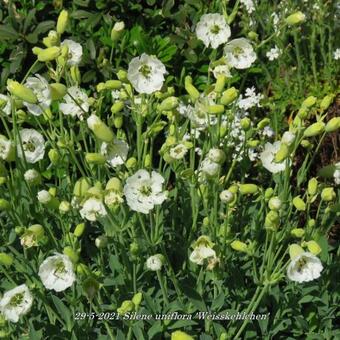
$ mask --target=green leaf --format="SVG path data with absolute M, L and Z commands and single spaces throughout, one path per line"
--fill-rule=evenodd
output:
M 55 306 L 61 318 L 65 321 L 67 331 L 71 331 L 72 327 L 71 316 L 71 314 L 69 310 L 66 306 L 57 296 L 53 295 L 52 294 L 52 299 Z
M 4 40 L 8 39 L 9 40 L 15 40 L 19 38 L 19 33 L 14 30 L 11 26 L 7 25 L 0 25 L 0 40 L 4 39 Z

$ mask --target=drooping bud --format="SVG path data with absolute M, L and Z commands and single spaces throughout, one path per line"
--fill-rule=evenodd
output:
M 304 201 L 299 197 L 301 196 L 298 196 L 294 197 L 292 202 L 293 202 L 294 207 L 299 211 L 305 211 L 306 209 L 306 205 Z
M 8 79 L 7 82 L 7 88 L 9 92 L 22 100 L 31 104 L 36 104 L 38 100 L 36 96 L 32 90 L 21 84 L 19 82 Z
M 238 96 L 238 91 L 235 87 L 231 87 L 222 93 L 222 96 L 220 100 L 220 103 L 225 106 L 230 104 L 236 100 Z
M 42 50 L 40 51 L 39 52 L 37 56 L 39 61 L 44 62 L 55 60 L 60 54 L 61 52 L 60 48 L 56 46 L 54 46 Z
M 58 18 L 56 28 L 57 33 L 61 35 L 62 34 L 64 33 L 68 24 L 69 19 L 69 15 L 68 11 L 64 10 L 62 10 L 59 15 Z
M 112 131 L 100 118 L 93 114 L 87 119 L 87 124 L 90 130 L 94 133 L 97 138 L 105 142 L 109 143 L 114 139 L 114 135 Z

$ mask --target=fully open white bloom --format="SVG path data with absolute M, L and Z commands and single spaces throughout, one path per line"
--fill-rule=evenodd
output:
M 135 174 L 128 178 L 124 187 L 124 192 L 127 202 L 127 203 L 132 210 L 146 214 L 153 209 L 155 205 L 159 205 L 163 203 L 167 196 L 167 192 L 163 192 L 162 186 L 164 182 L 164 178 L 158 173 L 152 170 L 151 176 L 148 171 L 144 169 L 139 169 Z
M 290 280 L 301 283 L 302 282 L 308 282 L 313 280 L 319 278 L 323 269 L 322 263 L 318 257 L 309 252 L 304 252 L 292 259 L 287 269 L 287 275 Z
M 92 197 L 88 199 L 87 199 L 83 205 L 82 209 L 80 211 L 80 215 L 84 218 L 90 221 L 96 221 L 98 216 L 103 216 L 107 215 L 107 212 L 104 205 L 101 200 L 97 198 Z
M 207 177 L 213 177 L 217 176 L 220 169 L 220 164 L 217 163 L 213 161 L 208 157 L 206 157 L 201 163 L 199 167 L 199 171 L 204 175 Z
M 164 76 L 167 72 L 165 67 L 163 63 L 158 59 L 156 57 L 147 55 L 148 54 L 143 53 L 140 57 L 136 57 L 131 60 L 128 67 L 128 73 L 127 77 L 136 91 L 142 93 L 150 94 L 161 89 L 163 85 L 164 80 Z
M 28 103 L 24 101 L 23 103 L 27 108 L 29 112 L 36 116 L 38 116 L 48 109 L 51 103 L 51 92 L 50 87 L 46 79 L 38 74 L 36 74 L 35 77 L 28 77 L 26 81 L 25 86 L 31 89 L 37 97 L 38 103 L 34 104 Z
M 203 244 L 196 247 L 195 248 L 191 254 L 189 258 L 190 261 L 199 265 L 203 265 L 205 259 L 216 258 L 216 252 L 211 248 Z
M 124 164 L 127 158 L 129 147 L 127 143 L 123 140 L 119 139 L 115 139 L 110 143 L 103 142 L 101 146 L 101 154 L 106 157 L 107 162 L 111 167 L 115 168 L 116 166 Z
M 163 263 L 163 257 L 161 254 L 158 254 L 151 256 L 147 259 L 146 263 L 146 267 L 150 270 L 152 271 L 156 271 L 161 270 Z
M 82 56 L 83 54 L 83 50 L 81 44 L 69 39 L 65 39 L 61 44 L 61 48 L 63 46 L 67 46 L 68 48 L 68 57 L 67 64 L 71 66 L 75 66 L 79 64 L 81 61 Z
M 188 151 L 188 148 L 182 143 L 180 143 L 175 146 L 171 148 L 170 147 L 169 153 L 171 158 L 178 160 L 184 158 Z
M 11 102 L 9 97 L 5 95 L 1 94 L 0 95 L 0 113 L 3 112 L 7 115 L 11 115 Z
M 218 46 L 227 42 L 231 34 L 230 28 L 225 19 L 223 15 L 216 13 L 210 13 L 202 15 L 202 16 L 197 24 L 196 29 L 196 34 L 198 39 L 202 40 L 205 46 L 209 48 L 210 44 L 212 48 L 217 48 Z
M 264 149 L 260 155 L 260 158 L 263 166 L 268 170 L 274 174 L 285 170 L 286 166 L 286 161 L 284 161 L 280 163 L 276 163 L 274 159 L 276 154 L 280 148 L 281 144 L 282 143 L 278 141 L 273 144 L 269 143 L 266 143 Z
M 237 106 L 242 109 L 245 110 L 247 110 L 253 107 L 258 106 L 256 107 L 261 107 L 260 102 L 263 98 L 263 95 L 259 93 L 260 94 L 256 94 L 256 90 L 255 87 L 250 87 L 252 88 L 247 88 L 245 92 L 245 97 L 241 96 L 240 97 L 237 102 Z
M 89 109 L 89 99 L 85 91 L 80 88 L 76 86 L 73 86 L 67 89 L 68 93 L 63 97 L 63 102 L 59 106 L 60 111 L 65 115 L 69 115 L 73 117 L 78 117 L 81 121 L 83 118 L 84 112 L 88 113 Z
M 276 45 L 275 47 L 270 49 L 266 54 L 267 58 L 271 61 L 275 60 L 276 59 L 280 56 L 281 52 L 281 51 Z
M 52 198 L 51 194 L 46 190 L 42 190 L 37 193 L 37 195 L 38 201 L 43 204 L 46 204 L 50 202 Z
M 256 54 L 254 51 L 252 46 L 247 39 L 243 38 L 238 38 L 240 39 L 235 39 L 231 41 L 226 45 L 224 49 L 225 57 L 228 63 L 232 66 L 238 69 L 245 69 L 250 67 L 256 59 Z
M 248 13 L 249 14 L 253 13 L 255 10 L 255 6 L 253 0 L 240 0 L 241 4 L 243 4 L 243 5 Z
M 76 278 L 71 260 L 67 255 L 56 253 L 56 254 L 45 259 L 40 266 L 38 274 L 43 284 L 46 288 L 50 290 L 54 290 L 57 292 L 63 291 L 72 286 Z
M 18 143 L 17 149 L 18 157 L 23 158 L 24 156 L 28 163 L 35 163 L 44 158 L 45 148 L 44 142 L 45 143 L 43 136 L 37 131 L 33 129 L 23 129 L 19 132 L 22 146 Z
M 340 58 L 340 48 L 338 48 L 334 51 L 333 56 L 335 60 L 339 60 Z
M 33 302 L 33 298 L 26 284 L 21 285 L 16 287 L 6 292 L 3 296 L 0 301 L 0 311 L 4 316 L 7 320 L 16 323 L 20 319 L 18 318 L 26 314 L 30 311 Z

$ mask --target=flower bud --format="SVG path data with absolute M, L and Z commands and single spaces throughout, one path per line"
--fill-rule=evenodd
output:
M 340 117 L 335 117 L 331 119 L 327 122 L 325 129 L 326 132 L 333 132 L 339 129 L 340 127 Z
M 123 315 L 127 313 L 132 311 L 134 309 L 134 305 L 132 301 L 130 300 L 125 300 L 117 310 L 117 312 L 121 315 Z
M 301 146 L 306 149 L 310 149 L 313 145 L 307 140 L 305 139 L 301 141 Z
M 60 54 L 60 48 L 56 46 L 55 46 L 40 50 L 37 56 L 39 61 L 44 62 L 55 60 Z
M 308 187 L 307 191 L 310 196 L 314 196 L 317 192 L 318 182 L 316 178 L 311 178 L 308 183 Z
M 290 234 L 294 237 L 298 238 L 302 238 L 303 237 L 305 233 L 304 229 L 300 228 L 295 228 L 291 230 Z
M 249 118 L 247 117 L 243 118 L 242 118 L 240 122 L 241 127 L 244 131 L 248 131 L 251 126 L 251 122 Z
M 73 249 L 71 246 L 67 246 L 63 249 L 63 253 L 68 256 L 73 263 L 77 263 L 79 259 L 79 257 L 78 253 L 74 250 Z
M 123 110 L 124 106 L 124 102 L 119 100 L 115 102 L 111 107 L 111 111 L 114 116 L 116 114 Z
M 239 190 L 241 194 L 245 195 L 250 194 L 254 194 L 258 192 L 258 186 L 254 184 L 239 184 Z
M 87 178 L 83 177 L 76 181 L 73 192 L 74 195 L 79 197 L 83 197 L 87 191 L 90 187 L 90 182 Z
M 280 147 L 275 156 L 275 162 L 280 163 L 284 161 L 289 155 L 289 150 L 287 145 L 281 142 Z
M 270 230 L 274 231 L 278 228 L 280 221 L 279 214 L 274 210 L 270 210 L 272 211 L 269 211 L 265 218 L 265 228 Z
M 293 260 L 298 256 L 304 252 L 303 248 L 300 245 L 296 244 L 291 244 L 289 247 L 289 253 L 291 260 Z
M 186 333 L 178 330 L 172 333 L 171 334 L 171 340 L 193 340 L 195 339 Z
M 304 100 L 301 106 L 307 108 L 309 108 L 316 104 L 317 98 L 313 96 L 310 96 Z
M 198 99 L 200 97 L 200 93 L 199 92 L 192 83 L 192 78 L 190 76 L 186 76 L 185 79 L 185 88 L 187 92 L 194 101 Z
M 36 104 L 38 100 L 36 96 L 32 90 L 21 84 L 19 82 L 8 79 L 7 82 L 7 88 L 9 92 L 22 100 L 31 104 Z
M 223 150 L 216 148 L 211 148 L 208 153 L 208 157 L 211 161 L 219 164 L 223 164 L 225 162 L 226 158 L 226 156 Z
M 306 209 L 306 205 L 304 201 L 299 197 L 301 196 L 298 196 L 294 197 L 292 202 L 293 202 L 294 207 L 299 211 L 305 211 Z
M 248 245 L 245 243 L 238 240 L 233 241 L 230 245 L 231 247 L 231 248 L 237 251 L 247 253 L 248 251 Z
M 118 116 L 117 114 L 114 118 L 114 126 L 116 129 L 120 129 L 122 127 L 123 123 L 123 117 L 120 113 Z
M 116 22 L 113 27 L 111 33 L 111 38 L 113 42 L 115 42 L 119 40 L 122 35 L 123 32 L 125 27 L 125 23 L 122 21 L 118 22 Z
M 134 242 L 132 242 L 129 247 L 130 253 L 131 251 L 132 256 L 134 256 L 138 255 L 139 251 L 139 247 L 138 243 Z
M 295 140 L 295 134 L 289 131 L 285 131 L 282 136 L 281 141 L 281 143 L 283 143 L 289 146 L 293 144 Z
M 144 163 L 144 167 L 148 168 L 149 166 L 150 168 L 152 161 L 151 156 L 152 155 L 148 154 L 145 156 Z
M 228 189 L 231 193 L 236 194 L 238 192 L 239 188 L 240 187 L 236 184 L 232 184 Z
M 107 237 L 105 235 L 102 235 L 98 236 L 95 240 L 95 244 L 97 248 L 101 249 L 107 247 L 108 241 Z
M 78 67 L 76 66 L 71 66 L 70 70 L 70 74 L 73 81 L 78 84 L 81 82 L 81 75 Z
M 82 284 L 83 290 L 90 301 L 91 300 L 92 300 L 98 291 L 100 287 L 100 286 L 97 280 L 93 277 L 89 277 L 85 279 Z
M 64 10 L 62 10 L 59 15 L 58 18 L 56 28 L 57 33 L 60 35 L 64 33 L 68 24 L 69 19 L 69 15 L 68 11 Z
M 223 91 L 225 84 L 226 79 L 225 75 L 221 74 L 219 75 L 218 75 L 215 85 L 215 92 L 217 93 L 221 93 Z
M 169 111 L 174 109 L 178 106 L 179 102 L 177 97 L 171 96 L 163 100 L 158 106 L 158 110 L 161 111 Z
M 105 190 L 113 190 L 118 192 L 122 191 L 122 186 L 121 182 L 117 177 L 113 177 L 108 181 L 106 185 Z
M 107 80 L 105 83 L 105 89 L 110 90 L 116 90 L 121 88 L 122 86 L 122 84 L 120 80 Z
M 315 219 L 309 219 L 308 223 L 307 224 L 309 228 L 314 228 L 316 224 L 316 223 Z
M 222 93 L 222 96 L 220 100 L 220 103 L 225 106 L 230 104 L 236 100 L 238 96 L 238 91 L 235 87 L 231 87 Z
M 333 94 L 329 94 L 331 95 L 326 95 L 321 101 L 320 105 L 320 109 L 322 112 L 326 110 L 331 104 L 333 102 L 334 96 Z
M 256 32 L 252 31 L 250 31 L 249 33 L 248 31 L 248 35 L 247 33 L 249 39 L 254 41 L 258 40 L 258 34 Z
M 332 201 L 336 198 L 336 194 L 333 187 L 326 187 L 328 188 L 324 188 L 321 193 L 321 199 L 324 201 L 329 202 L 327 201 Z
M 51 94 L 52 100 L 59 100 L 63 98 L 66 94 L 67 93 L 67 89 L 65 85 L 60 83 L 52 83 L 51 85 L 50 83 Z
M 114 139 L 114 135 L 112 131 L 105 123 L 100 120 L 100 118 L 93 114 L 87 119 L 87 124 L 90 130 L 94 133 L 97 138 L 105 142 L 109 143 Z
M 315 255 L 316 255 L 320 254 L 322 250 L 318 243 L 312 240 L 311 241 L 305 242 L 305 247 L 306 245 L 309 251 L 310 252 Z
M 0 211 L 6 211 L 10 209 L 11 207 L 9 202 L 8 201 L 8 200 L 1 198 L 0 199 Z
M 81 237 L 85 229 L 85 224 L 83 223 L 81 223 L 77 225 L 73 233 L 76 237 Z
M 274 189 L 272 188 L 267 188 L 265 191 L 265 199 L 268 200 L 272 197 L 274 193 Z
M 126 71 L 121 69 L 121 70 L 118 71 L 116 75 L 117 75 L 117 78 L 121 81 L 127 81 L 127 73 Z
M 268 205 L 271 210 L 275 210 L 277 211 L 281 209 L 282 205 L 282 201 L 276 196 L 271 198 L 270 199 L 268 203 Z
M 133 296 L 132 301 L 136 308 L 139 308 L 137 307 L 141 304 L 143 295 L 141 294 L 143 293 L 139 292 L 137 293 Z
M 255 148 L 259 146 L 260 142 L 259 140 L 257 140 L 251 139 L 247 141 L 247 145 L 252 148 Z
M 263 119 L 257 124 L 257 128 L 260 130 L 262 130 L 262 129 L 270 124 L 270 120 L 269 118 L 265 118 Z
M 85 155 L 85 159 L 87 163 L 92 164 L 101 165 L 105 164 L 106 160 L 105 156 L 101 155 L 103 154 L 95 153 L 86 153 Z
M 135 157 L 130 157 L 126 162 L 126 167 L 129 169 L 134 169 L 137 165 L 137 161 Z
M 48 156 L 52 164 L 57 165 L 60 159 L 60 157 L 58 151 L 55 149 L 51 149 L 50 151 L 49 149 Z
M 12 256 L 5 253 L 0 253 L 0 264 L 5 266 L 8 267 L 12 265 L 13 263 L 13 258 Z
M 311 137 L 316 136 L 320 134 L 324 131 L 325 127 L 325 125 L 323 122 L 319 121 L 319 122 L 313 124 L 307 128 L 304 132 L 304 137 Z
M 305 14 L 304 14 L 300 11 L 298 11 L 288 16 L 285 20 L 288 25 L 293 26 L 291 25 L 296 25 L 300 24 L 305 21 Z

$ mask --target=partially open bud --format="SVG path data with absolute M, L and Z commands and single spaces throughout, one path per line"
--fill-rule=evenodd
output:
M 219 164 L 223 164 L 225 162 L 226 158 L 226 156 L 223 150 L 216 148 L 211 148 L 208 153 L 208 157 L 211 161 Z
M 320 134 L 324 131 L 325 127 L 325 125 L 323 122 L 319 121 L 319 122 L 313 124 L 307 128 L 304 132 L 304 136 L 307 137 L 311 137 L 316 136 Z
M 87 124 L 90 130 L 94 133 L 97 138 L 105 142 L 109 143 L 114 139 L 114 135 L 111 129 L 103 122 L 102 122 L 100 118 L 93 114 L 87 119 Z
M 59 206 L 59 210 L 61 213 L 65 213 L 69 212 L 71 208 L 71 204 L 67 201 L 62 201 Z
M 62 34 L 64 33 L 68 24 L 69 18 L 69 14 L 66 10 L 62 10 L 59 15 L 58 18 L 56 28 L 57 33 L 61 35 Z
M 122 35 L 123 32 L 125 27 L 125 23 L 122 21 L 118 22 L 116 22 L 113 27 L 111 33 L 111 38 L 113 42 L 115 42 L 119 40 Z
M 112 177 L 107 183 L 105 189 L 108 190 L 121 191 L 122 191 L 122 186 L 121 181 L 116 177 Z
M 289 253 L 291 260 L 293 260 L 298 256 L 304 252 L 303 248 L 300 245 L 296 244 L 291 244 L 289 247 Z
M 287 24 L 291 26 L 294 25 L 298 25 L 305 21 L 305 14 L 304 14 L 300 11 L 298 11 L 288 16 L 285 20 Z
M 95 244 L 97 248 L 101 249 L 107 247 L 108 241 L 107 237 L 105 235 L 102 235 L 98 236 L 95 240 Z
M 229 203 L 233 201 L 235 196 L 231 191 L 227 190 L 223 190 L 220 194 L 219 196 L 221 201 L 224 203 Z
M 19 82 L 8 79 L 7 82 L 7 88 L 9 92 L 22 100 L 31 104 L 36 104 L 38 100 L 36 96 L 32 90 L 21 84 Z
M 34 169 L 28 169 L 24 174 L 24 178 L 29 185 L 35 186 L 40 184 L 41 182 L 41 177 L 39 173 L 39 172 Z
M 326 201 L 327 202 L 332 201 L 336 198 L 336 194 L 333 187 L 327 187 L 322 190 L 321 195 L 322 200 Z
M 272 210 L 276 210 L 276 211 L 280 210 L 282 206 L 282 202 L 279 198 L 279 197 L 276 196 L 271 198 L 270 199 L 268 203 L 269 208 Z
M 238 91 L 235 87 L 231 87 L 222 93 L 222 96 L 220 100 L 220 103 L 225 106 L 230 104 L 236 100 L 238 96 Z
M 278 227 L 280 222 L 280 218 L 278 213 L 274 210 L 270 210 L 266 216 L 265 221 L 265 228 L 270 230 L 275 231 Z
M 299 211 L 305 211 L 306 209 L 306 205 L 304 201 L 298 196 L 297 196 L 295 197 L 294 197 L 292 202 L 293 202 L 294 207 Z

